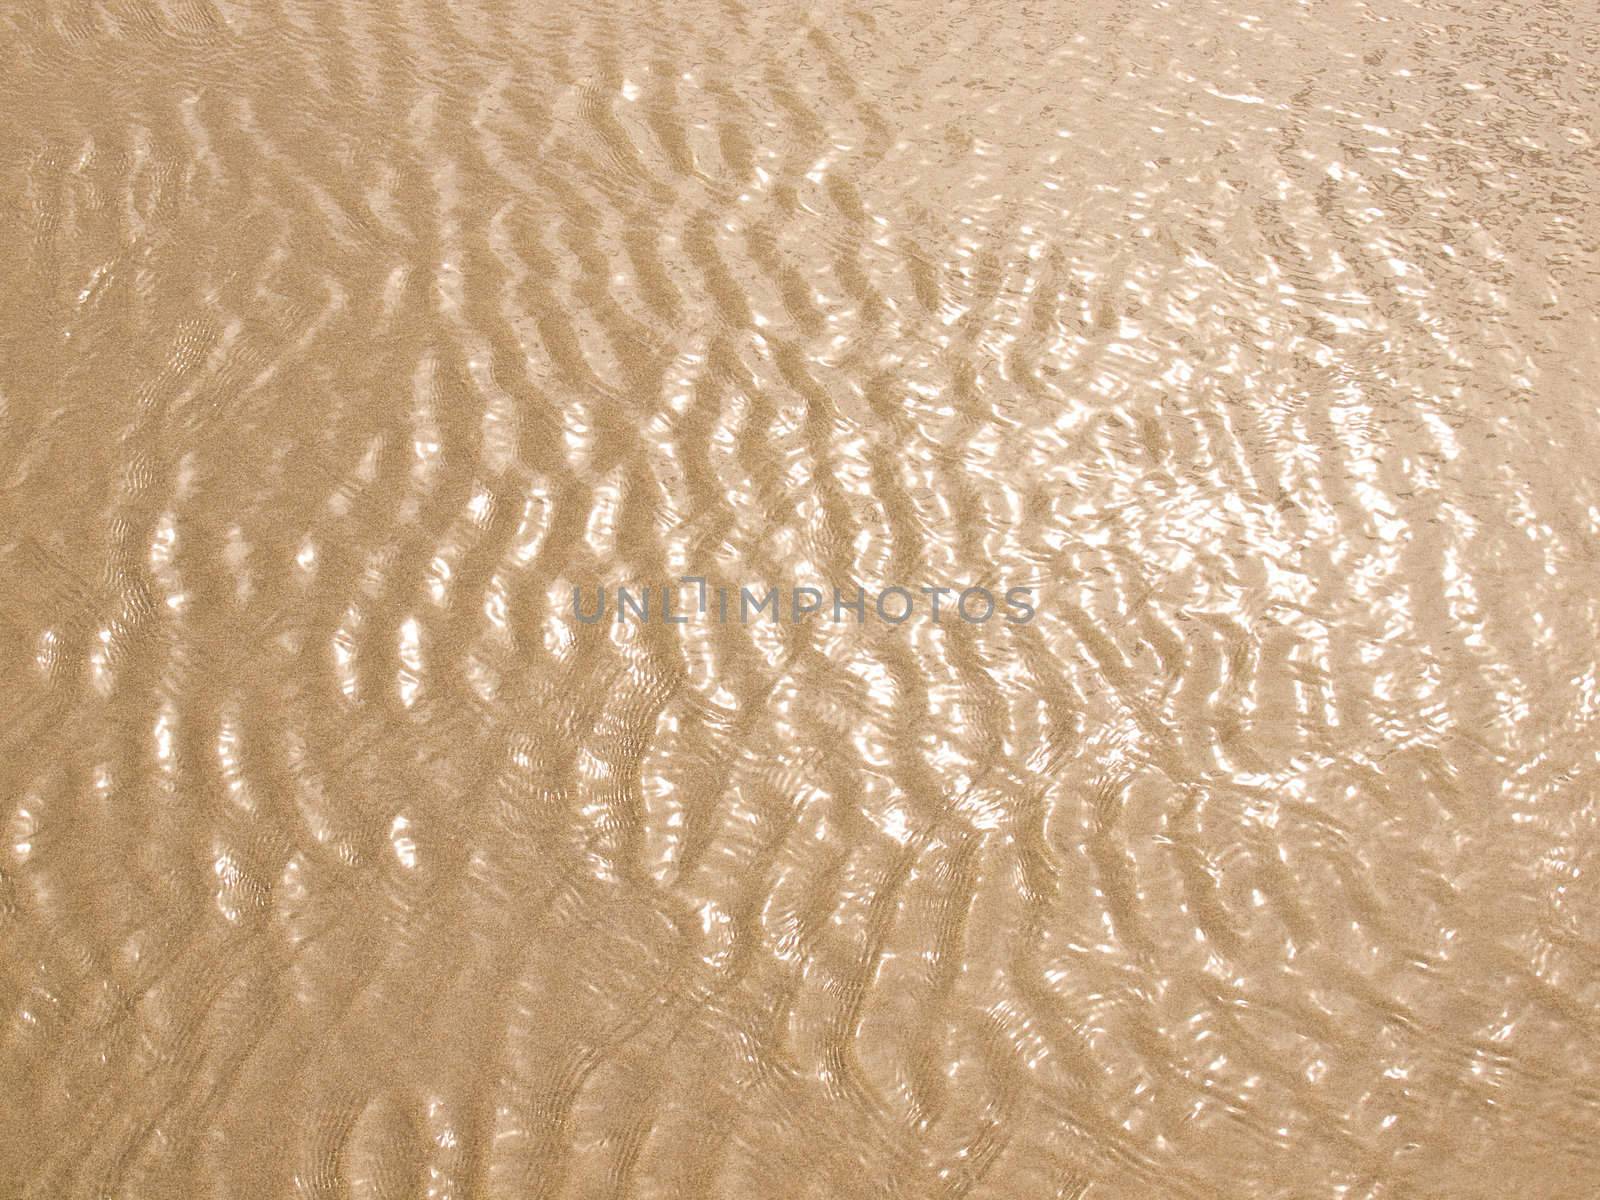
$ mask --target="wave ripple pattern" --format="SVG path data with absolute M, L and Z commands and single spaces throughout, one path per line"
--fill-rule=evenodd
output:
M 1600 1196 L 1600 223 L 1600 9 L 1576 0 L 1232 0 L 778 5 L 761 0 L 30 0 L 0 15 L 0 1194 L 32 1198 L 1260 1198 Z M 663 584 L 690 575 L 720 587 L 1033 587 L 1034 620 L 575 622 L 572 589 Z

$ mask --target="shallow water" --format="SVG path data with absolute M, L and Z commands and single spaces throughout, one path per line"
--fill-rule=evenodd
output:
M 0 15 L 0 716 L 0 1192 L 21 1197 L 1592 1197 L 1600 1194 L 1600 324 L 1599 11 L 1589 4 L 1101 2 L 1055 6 L 358 0 L 32 2 Z M 1033 588 L 1033 619 L 657 619 L 577 621 L 572 589 L 657 587 L 687 575 L 724 589 Z

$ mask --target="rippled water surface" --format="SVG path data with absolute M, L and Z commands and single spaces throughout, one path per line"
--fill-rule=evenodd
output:
M 1600 10 L 1590 3 L 1371 0 L 783 5 L 747 0 L 27 0 L 0 17 L 0 1194 L 22 1197 L 1254 1198 L 1600 1196 L 1600 219 Z M 688 577 L 719 587 L 1033 587 L 1033 620 L 575 621 L 571 591 Z

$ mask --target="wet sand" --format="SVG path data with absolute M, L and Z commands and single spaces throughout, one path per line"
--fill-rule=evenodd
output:
M 1572 1198 L 1600 1196 L 1600 221 L 1600 9 L 1577 3 L 822 4 L 485 0 L 35 0 L 0 18 L 0 1194 L 21 1197 L 849 1198 Z M 908 589 L 920 605 L 907 619 L 576 620 L 572 589 L 670 586 L 687 575 L 716 588 Z M 933 618 L 920 589 L 1033 589 L 1031 620 Z

